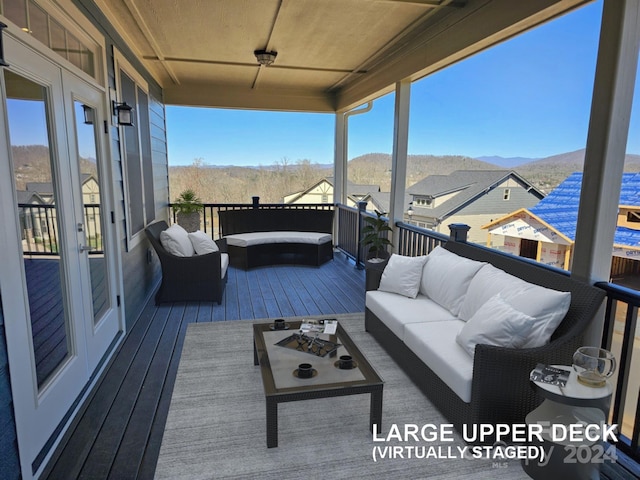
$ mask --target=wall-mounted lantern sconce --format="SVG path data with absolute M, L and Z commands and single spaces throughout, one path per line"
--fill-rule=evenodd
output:
M 10 65 L 4 61 L 4 53 L 2 35 L 3 37 L 3 30 L 8 26 L 0 21 L 0 67 L 5 66 L 3 67 L 7 67 Z
M 83 104 L 82 106 L 84 115 L 84 124 L 86 124 L 90 125 L 94 124 L 94 111 L 92 107 Z
M 413 206 L 413 202 L 410 202 L 409 205 L 407 212 L 409 219 L 411 219 L 414 213 Z
M 113 101 L 113 111 L 115 116 L 116 114 L 118 121 L 118 125 L 123 126 L 134 126 L 133 119 L 133 108 L 125 102 L 121 102 L 123 103 Z

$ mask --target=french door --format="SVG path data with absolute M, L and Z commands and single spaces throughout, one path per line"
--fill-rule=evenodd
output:
M 42 468 L 59 432 L 120 329 L 121 322 L 116 304 L 116 285 L 115 240 L 111 223 L 111 182 L 106 160 L 104 133 L 100 127 L 105 117 L 104 92 L 8 36 L 5 40 L 5 57 L 11 66 L 1 71 L 2 103 L 0 127 L 0 221 L 6 228 L 0 236 L 0 282 L 16 424 L 23 476 L 34 476 Z

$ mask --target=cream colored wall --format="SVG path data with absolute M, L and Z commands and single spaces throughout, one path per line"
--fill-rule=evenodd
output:
M 439 226 L 437 231 L 445 234 L 449 234 L 449 229 L 448 225 L 454 223 L 461 223 L 469 225 L 471 227 L 468 233 L 468 241 L 485 245 L 488 237 L 487 231 L 482 229 L 481 226 L 485 225 L 491 221 L 495 216 L 490 214 L 483 214 L 481 215 L 454 215 L 445 219 L 445 221 Z
M 302 192 L 297 192 L 283 197 L 284 204 L 285 203 L 308 204 L 323 203 L 323 195 L 326 195 L 326 203 L 333 203 L 333 186 L 327 182 L 323 181 L 315 187 L 307 192 L 303 195 L 296 199 Z

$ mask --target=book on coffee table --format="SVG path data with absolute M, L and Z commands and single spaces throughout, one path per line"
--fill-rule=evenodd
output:
M 335 319 L 324 319 L 320 320 L 308 320 L 303 322 L 300 327 L 300 331 L 304 333 L 321 333 L 328 334 L 332 335 L 336 333 L 338 321 Z
M 570 374 L 570 370 L 565 369 L 542 364 L 537 364 L 535 368 L 530 375 L 530 380 L 538 382 L 545 383 L 562 387 L 566 386 Z

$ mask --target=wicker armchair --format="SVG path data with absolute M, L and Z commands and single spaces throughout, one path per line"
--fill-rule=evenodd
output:
M 170 254 L 164 248 L 160 242 L 160 233 L 168 228 L 166 221 L 159 221 L 148 226 L 145 231 L 160 260 L 162 271 L 162 281 L 155 298 L 156 304 L 168 302 L 193 301 L 210 302 L 214 301 L 220 304 L 227 279 L 226 270 L 223 278 L 222 269 L 222 255 L 226 255 L 226 243 L 223 239 L 216 242 L 221 251 L 190 257 L 181 257 Z

